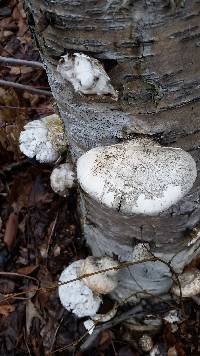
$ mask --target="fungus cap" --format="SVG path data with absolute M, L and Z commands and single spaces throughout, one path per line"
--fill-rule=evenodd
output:
M 98 294 L 106 294 L 112 292 L 117 286 L 118 281 L 117 279 L 117 275 L 118 271 L 114 269 L 112 269 L 106 272 L 100 273 L 99 273 L 89 277 L 85 278 L 83 278 L 84 283 L 95 293 Z M 84 260 L 84 262 L 81 267 L 80 274 L 80 276 L 83 276 L 84 274 L 88 274 L 101 271 L 102 270 L 111 268 L 115 267 L 119 264 L 111 258 L 109 257 L 96 258 L 91 256 Z
M 80 157 L 77 163 L 77 177 L 83 190 L 100 203 L 104 204 L 108 207 L 128 215 L 137 214 L 143 214 L 151 216 L 156 215 L 172 206 L 184 197 L 192 187 L 197 175 L 196 163 L 190 154 L 179 148 L 163 147 L 146 140 L 134 140 L 120 144 L 102 147 L 93 148 Z
M 179 279 L 180 285 L 181 287 L 182 297 L 192 297 L 197 295 L 200 294 L 200 270 L 193 268 L 184 272 L 178 277 Z M 176 296 L 180 296 L 180 289 L 178 284 L 174 282 L 173 286 L 172 287 L 172 293 L 176 295 Z
M 66 196 L 69 189 L 73 187 L 75 183 L 75 174 L 73 170 L 72 169 L 72 165 L 69 163 L 63 163 L 65 164 L 61 164 L 55 168 L 53 170 L 51 174 L 50 179 L 51 186 L 54 192 L 57 193 L 62 196 Z
M 139 340 L 139 345 L 142 351 L 146 352 L 144 353 L 151 351 L 153 347 L 153 341 L 150 335 L 144 334 L 143 334 Z
M 111 94 L 116 100 L 117 94 L 110 82 L 110 79 L 102 65 L 98 60 L 81 53 L 75 53 L 72 55 L 67 54 L 62 57 L 58 65 L 57 70 L 65 80 L 69 81 L 73 86 L 75 90 L 81 93 L 86 94 L 91 94 L 102 95 Z
M 58 289 L 59 297 L 62 304 L 68 311 L 71 311 L 79 317 L 92 316 L 96 314 L 102 301 L 101 297 L 94 294 L 91 289 L 87 287 L 83 280 L 78 280 L 68 283 L 70 280 L 78 278 L 80 274 L 80 269 L 84 261 L 85 260 L 79 260 L 74 262 L 66 268 L 65 268 L 60 277 L 59 282 L 62 283 L 66 283 L 66 284 L 61 284 Z
M 62 152 L 66 147 L 67 143 L 64 130 L 64 125 L 62 119 L 58 115 L 55 114 L 44 117 L 39 120 L 34 120 L 28 123 L 24 126 L 24 130 L 20 134 L 19 142 L 20 144 L 20 149 L 24 154 L 30 158 L 36 157 L 39 162 L 47 163 L 56 161 L 59 157 Z

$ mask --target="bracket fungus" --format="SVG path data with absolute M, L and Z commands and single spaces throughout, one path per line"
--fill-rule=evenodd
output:
M 104 257 L 100 259 L 91 256 L 91 257 L 86 258 L 81 268 L 80 272 L 80 276 L 93 273 L 98 272 L 104 269 L 110 269 L 109 271 L 102 273 L 96 274 L 92 276 L 83 279 L 84 283 L 91 289 L 92 289 L 94 293 L 101 294 L 106 294 L 112 292 L 117 286 L 118 282 L 117 277 L 117 272 L 119 272 L 115 269 L 112 269 L 113 268 L 117 267 L 118 263 L 111 258 L 109 257 Z
M 180 296 L 180 288 L 181 286 L 181 291 L 182 297 L 193 297 L 199 294 L 200 294 L 200 270 L 193 268 L 191 268 L 182 273 L 178 278 L 179 278 L 180 286 L 175 281 L 172 287 L 172 293 L 176 296 Z
M 94 199 L 99 202 L 113 209 L 129 215 L 136 214 L 142 214 L 152 216 L 157 215 L 182 199 L 189 191 L 192 187 L 196 179 L 197 174 L 196 163 L 190 154 L 179 148 L 163 147 L 153 141 L 145 139 L 134 140 L 119 144 L 91 149 L 78 159 L 77 166 L 77 177 L 82 189 Z
M 110 94 L 113 98 L 117 99 L 118 95 L 117 92 L 110 83 L 110 79 L 102 65 L 98 60 L 83 54 L 75 53 L 72 55 L 67 54 L 62 57 L 58 65 L 57 70 L 65 80 L 69 81 L 73 86 L 75 91 L 85 94 L 89 94 L 104 95 Z
M 75 178 L 75 174 L 70 163 L 63 163 L 65 164 L 60 164 L 58 167 L 54 168 L 51 174 L 50 179 L 51 186 L 54 192 L 60 195 L 65 197 L 67 194 L 68 190 L 74 186 L 76 177 Z
M 64 130 L 64 125 L 62 120 L 57 114 L 53 114 L 45 117 L 39 120 L 35 120 L 28 123 L 24 126 L 24 130 L 20 134 L 19 142 L 20 144 L 20 149 L 24 154 L 30 158 L 36 157 L 36 161 L 37 160 L 42 163 L 48 163 L 56 161 L 67 146 L 67 142 Z
M 101 297 L 93 293 L 91 289 L 87 287 L 83 280 L 77 280 L 70 283 L 66 283 L 73 279 L 80 278 L 80 269 L 84 260 L 78 260 L 66 268 L 62 273 L 59 280 L 61 284 L 58 290 L 60 299 L 63 306 L 69 311 L 71 311 L 79 317 L 90 316 L 95 315 L 99 308 L 102 301 Z
M 103 258 L 96 258 L 91 256 L 83 260 L 79 260 L 74 262 L 63 271 L 60 277 L 59 281 L 60 285 L 58 290 L 60 299 L 63 306 L 69 311 L 71 311 L 79 317 L 83 317 L 88 316 L 92 317 L 95 316 L 102 302 L 101 294 L 109 293 L 111 291 L 116 287 L 116 279 L 117 271 L 113 270 L 111 275 L 111 271 L 107 272 L 98 273 L 93 276 L 89 276 L 86 278 L 80 278 L 85 274 L 91 274 L 107 268 L 112 268 L 116 266 L 116 262 L 115 262 L 110 258 L 105 257 Z M 73 281 L 69 283 L 70 280 L 74 280 Z

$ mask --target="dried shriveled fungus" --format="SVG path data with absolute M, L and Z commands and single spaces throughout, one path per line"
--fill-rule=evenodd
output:
M 115 316 L 117 312 L 117 308 L 114 308 L 105 314 L 97 314 L 91 317 L 91 319 L 86 320 L 84 323 L 85 328 L 87 329 L 89 334 L 92 334 L 94 330 L 96 323 L 104 323 L 110 320 Z
M 83 279 L 84 283 L 95 293 L 100 294 L 106 294 L 112 292 L 117 286 L 118 281 L 117 278 L 117 270 L 112 269 L 108 271 L 103 273 L 96 274 L 92 276 Z M 104 257 L 100 259 L 91 256 L 91 257 L 86 258 L 81 268 L 80 272 L 80 276 L 84 276 L 83 275 L 101 271 L 101 270 L 115 267 L 119 264 L 111 258 L 109 257 Z
M 200 270 L 194 268 L 190 269 L 189 269 L 182 273 L 178 278 L 179 278 L 180 286 L 176 283 L 175 281 L 172 287 L 172 293 L 177 296 L 180 296 L 180 288 L 181 287 L 182 298 L 183 297 L 192 297 L 197 295 L 200 294 Z
M 134 140 L 120 144 L 102 147 L 93 148 L 80 157 L 77 164 L 77 177 L 82 188 L 88 194 L 97 201 L 113 209 L 129 215 L 136 214 L 143 214 L 151 216 L 156 215 L 172 206 L 184 197 L 192 187 L 197 175 L 196 165 L 194 160 L 190 154 L 179 148 L 163 147 L 148 140 Z
M 43 118 L 39 120 L 35 120 L 30 122 L 24 126 L 24 130 L 21 132 L 19 140 L 20 144 L 20 150 L 27 156 L 31 158 L 35 157 L 39 162 L 48 163 L 56 161 L 59 157 L 61 153 L 66 149 L 67 143 L 64 130 L 64 125 L 62 119 L 58 115 L 54 114 Z

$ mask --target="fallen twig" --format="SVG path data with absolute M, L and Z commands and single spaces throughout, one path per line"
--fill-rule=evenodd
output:
M 52 96 L 52 93 L 49 91 L 39 89 L 32 87 L 28 85 L 24 85 L 19 83 L 12 82 L 10 81 L 0 80 L 0 86 L 7 87 L 12 87 L 21 90 L 31 92 L 38 95 Z
M 82 345 L 80 349 L 82 351 L 84 351 L 90 347 L 98 336 L 100 332 L 101 332 L 118 324 L 121 322 L 126 320 L 136 315 L 142 317 L 145 315 L 143 308 L 141 304 L 133 307 L 129 310 L 116 317 L 112 320 L 98 326 L 97 325 L 95 329 L 93 332 Z M 65 350 L 73 348 L 79 345 L 82 340 L 88 335 L 88 331 L 85 333 L 79 338 L 73 342 L 69 344 L 58 349 L 52 351 L 51 354 L 53 354 L 57 352 L 61 352 Z
M 12 58 L 8 57 L 0 56 L 0 63 L 10 64 L 8 65 L 13 66 L 25 66 L 37 68 L 42 69 L 44 69 L 44 67 L 42 63 L 35 61 L 24 60 L 20 59 Z
M 55 331 L 52 341 L 50 349 L 50 354 L 52 352 L 56 338 L 58 332 L 60 327 L 61 327 L 61 325 L 64 319 L 64 317 L 63 315 Z M 64 309 L 62 312 L 62 316 L 64 313 Z
M 122 313 L 118 316 L 111 320 L 103 324 L 97 325 L 93 332 L 86 340 L 82 345 L 80 348 L 81 351 L 85 351 L 93 344 L 95 340 L 101 332 L 107 329 L 109 329 L 126 320 L 136 315 L 142 317 L 146 314 L 145 313 L 141 304 L 140 304 L 133 307 L 127 311 Z
M 23 278 L 31 280 L 36 282 L 38 286 L 40 282 L 34 277 L 23 274 L 18 273 L 14 272 L 12 272 L 0 271 L 0 276 L 11 277 Z M 29 293 L 29 296 L 27 297 L 21 297 L 15 296 L 16 299 L 23 300 L 28 300 L 32 298 L 34 296 L 38 289 L 38 287 L 37 288 L 33 288 L 29 290 L 27 290 L 27 293 Z M 4 299 L 1 299 L 0 302 L 1 304 Z M 20 295 L 22 294 L 20 293 L 19 293 Z
M 58 217 L 58 213 L 57 211 L 56 216 L 53 222 L 51 227 L 51 231 L 49 235 L 47 247 L 46 252 L 46 262 L 47 264 L 49 250 L 52 237 L 54 233 L 57 222 Z

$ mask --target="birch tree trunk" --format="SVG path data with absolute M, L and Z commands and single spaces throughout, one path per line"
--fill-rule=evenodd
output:
M 84 192 L 81 193 L 81 208 L 84 219 L 84 234 L 93 254 L 97 256 L 108 255 L 117 257 L 121 261 L 130 260 L 137 244 L 147 241 L 153 254 L 166 261 L 170 261 L 173 268 L 177 273 L 181 273 L 183 269 L 200 251 L 200 242 L 198 238 L 198 226 L 200 218 L 200 201 L 199 197 L 200 185 L 199 173 L 200 159 L 200 123 L 199 119 L 200 105 L 200 68 L 199 64 L 200 52 L 200 0 L 181 1 L 166 0 L 26 0 L 26 7 L 29 23 L 44 61 L 53 95 L 58 105 L 61 116 L 64 120 L 71 151 L 74 162 L 87 151 L 94 147 L 114 144 L 139 137 L 148 137 L 158 142 L 161 146 L 180 147 L 192 155 L 197 165 L 198 175 L 194 186 L 184 198 L 167 210 L 156 216 L 133 215 L 127 216 L 119 211 L 101 205 Z M 68 52 L 84 53 L 97 59 L 102 63 L 111 80 L 112 85 L 120 94 L 117 102 L 110 97 L 85 95 L 75 92 L 73 86 L 62 78 L 56 69 L 60 57 Z M 171 271 L 166 264 L 158 261 L 145 263 L 120 271 L 120 284 L 112 296 L 118 299 L 134 293 L 133 301 L 146 291 L 154 295 L 168 292 L 172 284 Z

